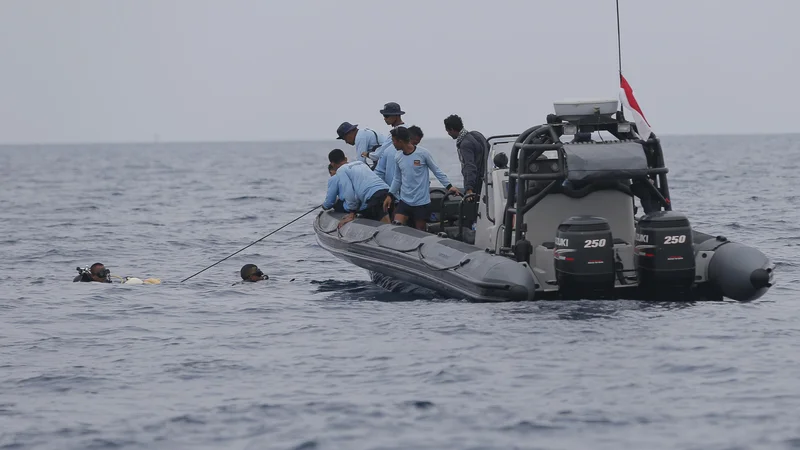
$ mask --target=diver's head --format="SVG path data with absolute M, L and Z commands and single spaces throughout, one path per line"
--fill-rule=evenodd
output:
M 110 270 L 105 268 L 103 264 L 98 262 L 93 264 L 90 268 L 89 276 L 91 277 L 92 281 L 99 282 L 111 282 L 110 277 Z
M 241 268 L 240 273 L 241 277 L 243 281 L 254 282 L 265 280 L 269 279 L 268 275 L 264 274 L 256 265 L 252 264 L 246 264 Z

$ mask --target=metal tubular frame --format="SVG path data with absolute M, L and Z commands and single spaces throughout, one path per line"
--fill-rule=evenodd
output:
M 566 157 L 560 137 L 563 133 L 563 123 L 557 124 L 538 125 L 529 129 L 518 135 L 513 145 L 509 161 L 509 169 L 508 190 L 503 221 L 504 228 L 501 248 L 510 250 L 512 243 L 512 234 L 516 242 L 522 241 L 527 227 L 523 219 L 525 214 L 541 201 L 567 177 L 565 162 Z M 668 168 L 665 167 L 663 153 L 659 139 L 654 136 L 646 141 L 639 140 L 645 152 L 653 152 L 647 157 L 650 168 L 647 173 L 647 178 L 655 183 L 648 182 L 649 189 L 664 210 L 672 210 L 667 179 Z M 557 151 L 559 171 L 555 173 L 539 174 L 529 172 L 529 161 L 534 161 L 546 151 Z M 619 138 L 626 138 L 617 134 L 618 121 L 577 124 L 580 132 L 607 131 Z M 525 180 L 551 181 L 543 190 L 532 196 L 527 195 Z M 502 135 L 489 138 L 494 139 L 514 137 L 514 135 Z M 532 143 L 537 138 L 551 143 Z M 515 231 L 513 226 L 515 217 L 517 218 Z

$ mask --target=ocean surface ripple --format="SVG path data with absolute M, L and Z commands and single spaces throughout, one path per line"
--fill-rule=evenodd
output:
M 327 179 L 326 142 L 0 146 L 0 449 L 523 449 L 701 449 L 800 448 L 800 314 L 797 305 L 800 194 L 796 189 L 800 135 L 671 137 L 663 138 L 674 208 L 687 213 L 696 229 L 758 247 L 776 261 L 776 284 L 764 298 L 751 303 L 556 302 L 477 304 L 412 292 L 388 292 L 370 282 L 366 272 L 334 258 L 317 246 L 311 225 L 314 214 L 183 284 L 179 280 L 226 256 L 322 202 Z M 102 261 L 116 276 L 159 277 L 164 284 L 136 286 L 71 282 L 76 268 Z M 453 140 L 424 140 L 453 181 L 461 181 Z M 238 284 L 238 268 L 252 261 L 272 277 L 266 283 Z

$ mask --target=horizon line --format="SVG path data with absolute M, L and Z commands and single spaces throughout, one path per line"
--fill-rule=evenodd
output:
M 336 138 L 325 139 L 317 138 L 315 139 L 278 139 L 236 140 L 194 140 L 134 141 L 65 141 L 43 142 L 0 142 L 0 147 L 9 147 L 13 146 L 20 147 L 45 146 L 64 146 L 87 145 L 91 146 L 102 145 L 150 145 L 173 144 L 241 144 L 264 143 L 288 143 L 307 142 L 311 143 L 335 141 Z M 752 136 L 775 135 L 800 135 L 800 131 L 779 133 L 771 132 L 752 132 L 744 133 L 740 132 L 722 133 L 718 132 L 708 133 L 672 133 L 658 134 L 660 140 L 665 137 L 702 137 L 725 136 Z M 448 136 L 434 136 L 424 138 L 429 140 L 432 139 L 453 140 Z

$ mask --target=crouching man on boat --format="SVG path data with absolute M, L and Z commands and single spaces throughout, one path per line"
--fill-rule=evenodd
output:
M 326 197 L 332 199 L 329 206 L 327 202 L 323 204 L 323 209 L 332 209 L 337 212 L 346 212 L 344 206 L 344 199 L 338 196 L 339 190 L 339 178 L 336 178 L 337 169 L 331 164 L 328 165 L 328 170 L 330 177 L 327 184 Z
M 349 212 L 352 208 L 353 204 L 348 204 L 346 198 L 352 198 L 352 194 L 347 191 L 352 190 L 352 184 L 346 182 L 346 179 L 338 173 L 338 169 L 344 164 L 339 165 L 331 163 L 328 167 L 330 177 L 327 184 L 327 190 L 325 199 L 322 204 L 322 209 L 327 210 L 332 209 L 337 212 Z M 337 149 L 338 151 L 343 153 L 341 150 Z
M 389 223 L 388 215 L 383 208 L 384 199 L 388 196 L 389 186 L 365 164 L 359 161 L 349 162 L 341 149 L 334 149 L 329 154 L 329 160 L 332 167 L 336 168 L 336 176 L 342 185 L 342 192 L 348 215 L 339 223 L 339 227 L 355 219 L 357 213 L 362 217 L 373 220 Z
M 460 195 L 458 189 L 452 186 L 446 174 L 440 169 L 427 149 L 412 144 L 409 130 L 404 127 L 397 127 L 391 131 L 393 143 L 397 151 L 395 155 L 396 173 L 388 196 L 384 202 L 384 211 L 388 211 L 394 198 L 399 200 L 394 217 L 394 221 L 404 225 L 409 218 L 413 219 L 417 229 L 423 230 L 430 215 L 429 211 L 430 201 L 430 187 L 429 170 L 433 173 L 442 185 L 449 191 Z

